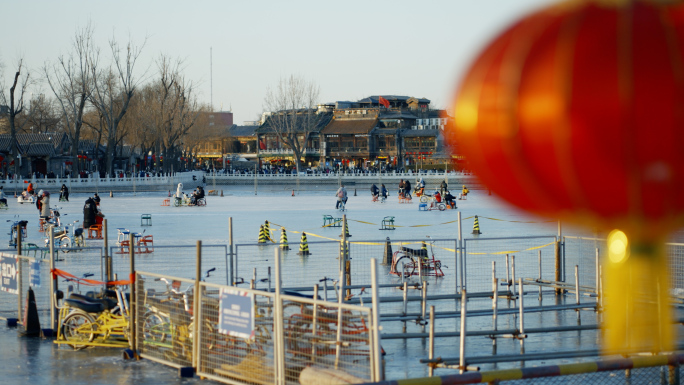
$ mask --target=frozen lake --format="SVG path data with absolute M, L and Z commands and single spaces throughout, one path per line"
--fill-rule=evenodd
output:
M 117 227 L 153 235 L 155 246 L 172 245 L 188 245 L 187 250 L 158 248 L 154 253 L 140 256 L 140 270 L 155 268 L 153 272 L 193 278 L 194 251 L 191 247 L 200 239 L 206 245 L 229 243 L 228 218 L 233 217 L 234 243 L 238 245 L 239 265 L 236 275 L 249 281 L 256 267 L 259 278 L 266 276 L 266 267 L 272 265 L 273 247 L 254 247 L 262 224 L 268 220 L 275 230 L 286 227 L 291 250 L 283 256 L 284 286 L 307 286 L 324 277 L 335 277 L 337 259 L 336 247 L 317 243 L 339 239 L 341 228 L 322 228 L 323 215 L 342 216 L 335 208 L 335 190 L 305 191 L 292 196 L 292 191 L 272 186 L 260 187 L 256 196 L 252 186 L 228 187 L 222 185 L 224 196 L 207 196 L 207 207 L 185 207 L 161 206 L 168 192 L 114 193 L 114 198 L 102 192 L 101 208 L 108 221 L 110 245 L 115 241 Z M 391 195 L 386 203 L 371 202 L 369 191 L 350 188 L 346 214 L 349 222 L 350 241 L 375 243 L 389 237 L 393 240 L 452 240 L 458 237 L 457 211 L 461 211 L 463 237 L 472 239 L 473 216 L 478 215 L 482 238 L 556 236 L 559 224 L 541 220 L 512 209 L 484 191 L 471 191 L 467 200 L 457 200 L 458 210 L 434 211 L 418 211 L 418 198 L 411 204 L 399 204 L 396 195 L 396 188 L 387 186 Z M 20 339 L 3 359 L 32 362 L 37 356 L 42 360 L 78 359 L 84 375 L 93 374 L 91 380 L 80 382 L 80 378 L 68 377 L 72 383 L 117 383 L 121 382 L 156 383 L 160 377 L 181 383 L 198 380 L 175 380 L 175 370 L 151 363 L 119 363 L 120 351 L 94 348 L 74 353 L 45 342 L 27 342 Z M 427 376 L 427 368 L 417 360 L 427 357 L 427 339 L 416 338 L 407 340 L 384 340 L 387 379 Z M 531 334 L 525 343 L 525 352 L 565 351 L 596 348 L 599 333 L 591 331 L 549 334 Z M 444 260 L 446 277 L 441 278 L 429 277 L 429 294 L 453 294 L 457 284 L 452 242 L 436 242 L 435 255 Z M 10 198 L 9 210 L 1 213 L 8 220 L 28 220 L 28 242 L 42 244 L 42 234 L 38 232 L 38 213 L 34 205 L 19 205 Z M 525 316 L 526 327 L 577 325 L 576 311 L 559 312 L 534 313 Z M 87 194 L 72 194 L 69 202 L 57 202 L 58 194 L 53 192 L 51 206 L 60 207 L 63 223 L 83 219 L 82 208 Z M 366 284 L 367 257 L 381 258 L 374 246 L 352 244 L 353 273 L 361 275 L 358 283 Z M 486 337 L 468 337 L 467 356 L 480 356 L 492 353 L 492 341 Z M 436 340 L 436 356 L 457 357 L 459 339 L 450 337 Z M 539 301 L 536 295 L 525 296 L 525 306 L 551 305 L 574 301 L 574 296 L 558 299 L 548 293 Z M 520 354 L 520 342 L 512 339 L 499 339 L 497 354 Z M 225 259 L 208 257 L 203 267 L 217 267 L 216 283 L 225 283 Z M 473 277 L 484 277 L 482 287 L 491 288 L 491 263 L 484 256 L 480 271 L 472 271 Z M 468 318 L 468 330 L 491 329 L 491 317 Z M 437 320 L 435 324 L 438 332 L 459 330 L 459 318 Z M 307 233 L 312 255 L 306 258 L 296 256 L 302 231 Z M 429 302 L 438 311 L 459 311 L 458 301 L 448 300 Z M 97 372 L 98 365 L 123 365 L 122 373 L 105 376 Z M 383 333 L 399 333 L 405 328 L 402 322 L 383 322 Z M 380 222 L 386 216 L 394 216 L 397 230 L 380 231 Z M 516 316 L 500 316 L 499 329 L 516 328 Z M 468 309 L 490 309 L 491 300 L 469 300 Z M 387 274 L 387 267 L 381 267 L 380 283 L 398 283 L 401 279 Z M 582 311 L 582 324 L 597 324 L 594 311 Z M 15 340 L 13 333 L 3 329 L 0 340 L 4 347 Z M 400 312 L 402 303 L 383 304 L 382 313 Z M 408 333 L 424 331 L 422 326 L 409 321 L 405 326 Z M 152 214 L 152 226 L 140 226 L 142 213 Z M 563 234 L 591 236 L 576 229 L 563 227 Z M 420 301 L 409 303 L 408 313 L 420 313 Z M 13 375 L 29 375 L 31 366 L 20 366 Z M 380 293 L 387 296 L 401 296 L 401 290 L 387 289 Z M 516 307 L 516 301 L 500 300 L 499 308 Z M 53 363 L 47 369 L 55 375 L 66 370 Z M 114 262 L 121 274 L 125 273 L 125 261 Z M 545 254 L 545 265 L 549 267 L 553 260 L 552 254 Z M 368 247 L 360 251 L 362 258 L 353 257 L 356 247 Z M 497 276 L 502 276 L 503 263 L 497 262 Z M 272 237 L 277 242 L 281 231 L 274 231 Z M 35 383 L 49 383 L 47 375 Z M 519 367 L 520 362 L 497 367 Z M 453 371 L 437 370 L 439 376 Z M 92 241 L 91 245 L 102 245 L 102 241 Z M 586 297 L 582 301 L 595 301 Z

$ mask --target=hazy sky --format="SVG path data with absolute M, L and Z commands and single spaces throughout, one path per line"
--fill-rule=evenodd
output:
M 264 95 L 280 78 L 295 74 L 317 83 L 321 90 L 321 102 L 358 99 L 377 94 L 428 97 L 436 108 L 448 108 L 458 81 L 475 55 L 487 41 L 520 16 L 552 1 L 546 0 L 346 1 L 204 1 L 198 2 L 168 1 L 8 1 L 0 2 L 3 16 L 0 25 L 0 62 L 4 62 L 7 81 L 17 60 L 21 55 L 35 76 L 42 64 L 70 51 L 76 30 L 91 21 L 95 29 L 95 42 L 106 54 L 109 40 L 113 37 L 124 46 L 130 39 L 137 44 L 146 43 L 137 68 L 139 75 L 153 76 L 156 70 L 155 61 L 161 54 L 185 60 L 185 76 L 195 82 L 202 102 L 210 103 L 210 48 L 213 48 L 213 104 L 215 110 L 232 110 L 237 125 L 247 120 L 256 120 L 262 111 Z M 43 85 L 42 92 L 49 94 L 49 89 Z

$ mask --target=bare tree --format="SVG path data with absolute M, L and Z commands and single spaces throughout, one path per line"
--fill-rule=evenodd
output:
M 6 89 L 4 82 L 0 85 L 2 92 L 0 92 L 0 103 L 9 106 L 9 122 L 11 141 L 11 152 L 14 163 L 14 174 L 18 174 L 19 170 L 19 150 L 16 137 L 17 131 L 22 128 L 17 118 L 24 111 L 24 98 L 27 90 L 30 86 L 32 81 L 30 75 L 30 71 L 24 68 L 23 57 L 17 61 L 16 70 L 12 84 L 7 95 L 5 91 Z
M 159 154 L 165 154 L 167 161 L 163 163 L 163 171 L 171 172 L 175 162 L 179 157 L 182 149 L 178 146 L 182 139 L 193 126 L 198 116 L 198 105 L 195 98 L 193 82 L 186 80 L 182 74 L 182 61 L 178 60 L 174 62 L 166 56 L 161 56 L 158 62 L 160 76 L 158 87 L 160 92 L 159 125 L 158 136 L 160 149 Z
M 93 28 L 90 23 L 86 27 L 77 31 L 73 43 L 72 51 L 68 56 L 60 55 L 55 64 L 51 65 L 46 63 L 43 67 L 43 71 L 48 83 L 58 102 L 65 124 L 65 130 L 72 140 L 71 156 L 74 167 L 73 172 L 78 174 L 80 162 L 77 161 L 84 112 L 86 107 L 86 103 L 91 93 L 93 70 L 90 60 L 97 55 L 92 43 Z
M 134 76 L 135 65 L 144 45 L 134 46 L 132 42 L 128 43 L 123 57 L 118 43 L 112 39 L 109 44 L 113 58 L 111 64 L 104 68 L 99 68 L 98 62 L 99 58 L 97 51 L 91 51 L 90 58 L 93 86 L 90 100 L 104 120 L 106 129 L 105 139 L 106 143 L 106 170 L 111 176 L 114 172 L 114 161 L 117 145 L 121 142 L 124 133 L 119 130 L 119 124 L 128 110 L 129 104 L 135 93 L 140 80 Z
M 57 132 L 60 127 L 60 114 L 56 111 L 54 99 L 46 97 L 45 94 L 39 94 L 38 96 L 31 99 L 28 110 L 28 114 L 23 114 L 22 118 L 28 121 L 22 124 L 23 128 L 22 132 L 38 133 Z
M 309 135 L 318 128 L 324 117 L 317 110 L 320 92 L 319 88 L 315 83 L 306 81 L 303 77 L 292 75 L 288 78 L 281 78 L 275 90 L 269 89 L 264 100 L 265 109 L 271 113 L 262 127 L 266 130 L 275 133 L 279 140 L 284 143 L 292 149 L 297 172 L 301 169 L 301 161 Z

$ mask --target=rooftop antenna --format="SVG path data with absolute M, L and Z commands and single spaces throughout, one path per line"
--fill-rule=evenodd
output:
M 210 102 L 211 110 L 213 113 L 213 57 L 212 53 L 213 47 L 210 47 Z

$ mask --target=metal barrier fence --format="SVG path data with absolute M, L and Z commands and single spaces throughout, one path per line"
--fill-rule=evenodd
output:
M 577 265 L 581 279 L 584 285 L 596 287 L 596 280 L 601 278 L 599 268 L 605 256 L 606 244 L 606 239 L 602 238 L 594 238 L 565 236 L 562 243 L 563 247 L 563 264 L 566 269 Z M 670 282 L 670 286 L 673 294 L 680 297 L 684 295 L 684 244 L 678 243 L 667 243 L 666 245 L 669 262 Z M 563 274 L 563 281 L 567 279 Z
M 193 278 L 195 274 L 197 249 L 195 245 L 169 245 L 161 246 L 156 245 L 152 246 L 143 246 L 141 252 L 141 247 L 134 247 L 135 257 L 135 270 L 150 271 L 166 275 Z M 201 248 L 202 264 L 205 274 L 209 269 L 215 268 L 205 280 L 217 283 L 227 283 L 230 276 L 230 264 L 228 260 L 228 245 L 208 245 L 202 244 Z M 127 246 L 110 246 L 110 254 L 112 258 L 112 272 L 120 277 L 127 277 L 130 273 L 130 267 L 129 250 Z
M 137 272 L 136 277 L 136 306 L 135 323 L 137 339 L 137 350 L 142 357 L 176 367 L 192 367 L 192 326 L 193 322 L 192 311 L 192 299 L 194 280 L 149 273 Z
M 463 239 L 464 268 L 460 271 L 464 288 L 470 293 L 492 291 L 492 262 L 496 262 L 496 278 L 503 282 L 507 280 L 515 281 L 517 277 L 535 278 L 539 276 L 539 254 L 541 250 L 541 279 L 555 280 L 555 247 L 556 237 L 550 236 L 537 236 L 533 237 L 483 238 Z M 514 262 L 506 256 L 515 256 Z
M 551 385 L 556 384 L 573 385 L 596 384 L 680 384 L 683 375 L 681 365 L 684 361 L 684 355 L 680 354 L 625 358 L 604 359 L 597 361 L 568 364 L 493 371 L 475 372 L 438 377 L 377 382 L 372 384 L 381 385 L 406 385 L 419 383 L 446 384 L 476 384 L 480 383 L 513 385 L 517 384 L 534 385 Z
M 357 383 L 381 378 L 374 365 L 379 360 L 373 356 L 380 354 L 373 341 L 374 325 L 369 308 L 229 286 L 200 282 L 200 299 L 197 318 L 202 320 L 199 328 L 195 328 L 193 283 L 195 281 L 145 272 L 136 272 L 136 312 L 137 348 L 142 357 L 177 368 L 195 367 L 198 375 L 221 382 L 235 384 L 271 384 L 275 383 L 298 384 L 303 371 L 312 371 L 307 367 L 314 366 L 316 370 L 333 371 L 338 375 L 354 378 Z M 196 331 L 199 337 L 195 340 Z
M 562 243 L 563 269 L 562 280 L 571 282 L 574 278 L 573 266 L 578 266 L 578 271 L 582 285 L 597 287 L 596 283 L 599 275 L 599 264 L 601 264 L 605 256 L 606 244 L 606 239 L 587 237 L 580 237 L 564 236 Z
M 38 311 L 42 314 L 48 314 L 50 307 L 50 282 L 49 284 L 50 270 L 49 261 L 27 256 L 22 256 L 16 255 L 16 250 L 0 250 L 0 256 L 12 259 L 15 261 L 12 265 L 2 266 L 3 273 L 2 274 L 3 279 L 8 279 L 13 280 L 16 293 L 11 293 L 3 291 L 0 292 L 0 319 L 15 319 L 22 320 L 24 316 L 26 293 L 30 286 L 34 291 Z M 5 286 L 11 282 L 7 281 L 2 285 Z
M 675 295 L 680 296 L 684 296 L 684 244 L 678 243 L 667 243 L 667 254 L 669 257 L 670 285 Z
M 347 278 L 346 285 L 369 285 L 372 279 L 368 268 L 371 258 L 383 261 L 379 271 L 379 295 L 396 295 L 402 292 L 397 289 L 405 281 L 412 283 L 419 283 L 422 278 L 431 280 L 430 294 L 457 294 L 459 278 L 458 274 L 459 268 L 457 240 L 451 239 L 443 239 L 432 240 L 415 239 L 411 240 L 391 240 L 388 246 L 387 241 L 349 241 L 350 270 L 351 278 Z M 420 270 L 421 265 L 416 265 L 411 258 L 407 249 L 428 260 L 428 268 Z
M 282 250 L 281 268 L 287 273 L 282 275 L 282 284 L 284 288 L 293 287 L 305 287 L 313 289 L 314 285 L 321 284 L 320 280 L 326 277 L 338 280 L 340 268 L 339 262 L 340 248 L 340 242 L 334 241 L 317 241 L 308 243 L 309 254 L 299 255 L 298 244 L 294 242 L 290 243 L 290 250 Z M 255 279 L 255 288 L 270 288 L 269 271 L 274 272 L 274 250 L 280 246 L 274 243 L 266 244 L 235 244 L 235 280 L 237 284 L 245 283 L 248 288 L 250 280 Z

